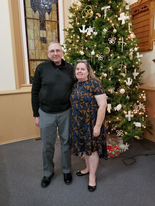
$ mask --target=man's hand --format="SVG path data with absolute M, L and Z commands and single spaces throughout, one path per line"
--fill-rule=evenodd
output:
M 38 128 L 39 126 L 39 121 L 40 117 L 35 117 L 35 124 Z

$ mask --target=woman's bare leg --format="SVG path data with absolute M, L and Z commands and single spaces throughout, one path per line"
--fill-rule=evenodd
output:
M 99 160 L 99 156 L 97 151 L 96 151 L 90 156 L 88 156 L 88 160 L 89 172 L 89 185 L 92 186 L 96 186 L 96 173 L 98 166 Z
M 84 156 L 86 167 L 85 169 L 81 170 L 81 174 L 82 172 L 84 174 L 89 172 L 89 161 L 88 160 L 89 156 L 85 154 L 87 153 L 84 152 Z

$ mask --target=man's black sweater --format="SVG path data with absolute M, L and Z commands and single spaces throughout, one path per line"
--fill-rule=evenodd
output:
M 73 66 L 63 60 L 62 59 L 61 65 L 57 66 L 51 60 L 46 62 L 45 62 L 38 65 L 36 69 L 33 81 L 32 90 L 32 102 L 33 116 L 38 118 L 39 114 L 38 112 L 39 106 L 44 112 L 49 113 L 56 113 L 64 111 L 70 108 L 70 100 L 69 100 L 72 87 L 74 83 Z

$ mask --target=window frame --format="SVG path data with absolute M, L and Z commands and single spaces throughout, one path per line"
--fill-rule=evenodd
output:
M 24 73 L 25 71 L 26 82 L 24 83 L 28 84 L 31 84 L 30 79 L 31 75 L 30 74 L 29 63 L 28 52 L 27 37 L 26 30 L 25 17 L 24 4 L 24 0 L 22 1 L 19 0 L 20 8 L 21 27 L 22 29 L 22 41 L 23 45 L 24 59 L 25 70 Z M 62 0 L 58 0 L 58 19 L 59 25 L 58 23 L 59 37 L 59 41 L 62 45 L 64 41 L 63 22 L 63 4 Z

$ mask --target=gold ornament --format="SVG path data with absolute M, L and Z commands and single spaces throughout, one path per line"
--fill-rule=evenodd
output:
M 82 12 L 82 16 L 85 17 L 91 18 L 93 15 L 93 11 L 91 6 L 89 5 L 88 4 Z
M 133 54 L 131 52 L 129 55 L 129 59 L 132 60 L 133 58 Z
M 109 47 L 105 47 L 105 54 L 109 54 L 110 52 L 110 48 Z
M 67 39 L 67 40 L 70 44 L 72 41 L 71 39 Z
M 141 138 L 138 136 L 134 136 L 135 138 L 139 140 Z
M 120 73 L 121 76 L 125 77 L 127 75 L 124 73 Z
M 101 14 L 100 13 L 96 13 L 96 18 L 100 18 L 101 16 Z
M 129 36 L 130 39 L 136 38 L 135 34 L 132 32 L 131 32 Z

